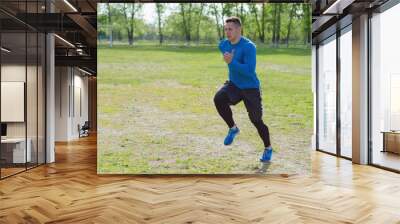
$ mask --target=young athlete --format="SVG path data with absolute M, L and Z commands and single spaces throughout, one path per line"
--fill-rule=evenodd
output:
M 261 162 L 270 162 L 272 155 L 272 149 L 270 141 L 270 137 L 268 128 L 264 123 L 262 119 L 262 103 L 260 85 L 259 81 L 255 72 L 256 64 L 256 47 L 254 43 L 245 37 L 241 36 L 241 22 L 239 18 L 235 17 L 231 17 L 225 20 L 224 30 L 227 38 L 220 42 L 219 48 L 228 67 L 229 73 L 229 80 L 225 82 L 224 86 L 217 92 L 214 98 L 214 102 L 218 112 L 230 129 L 224 141 L 224 145 L 230 145 L 240 130 L 236 125 L 233 119 L 232 112 L 230 105 L 235 105 L 243 100 L 245 106 L 247 110 L 250 119 L 256 128 L 265 146 L 264 151 L 260 159 Z

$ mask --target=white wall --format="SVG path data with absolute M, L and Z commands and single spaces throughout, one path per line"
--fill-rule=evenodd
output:
M 26 73 L 25 69 L 26 69 L 25 65 L 12 65 L 8 64 L 10 65 L 2 65 L 1 70 L 2 68 L 2 81 L 20 81 L 25 82 L 25 77 Z
M 68 131 L 69 127 L 68 123 L 69 111 L 69 98 L 68 94 L 69 90 L 68 90 L 70 82 L 69 68 L 65 67 L 56 67 L 55 70 L 55 128 L 55 141 L 67 141 L 69 137 L 68 136 Z
M 88 78 L 81 72 L 75 68 L 69 67 L 56 67 L 56 87 L 55 100 L 56 132 L 55 141 L 68 141 L 79 138 L 78 128 L 78 124 L 83 125 L 88 119 Z
M 73 82 L 75 92 L 73 97 L 75 101 L 74 104 L 73 113 L 72 126 L 73 128 L 71 133 L 74 137 L 78 137 L 79 133 L 77 128 L 78 124 L 83 125 L 85 121 L 88 121 L 88 80 L 87 76 L 82 76 L 83 73 L 79 72 L 80 71 L 75 70 L 74 80 L 74 84 Z

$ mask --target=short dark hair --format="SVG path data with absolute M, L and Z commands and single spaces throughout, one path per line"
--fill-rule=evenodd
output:
M 233 16 L 232 17 L 228 17 L 225 21 L 227 23 L 231 22 L 235 24 L 236 24 L 236 25 L 241 27 L 241 22 L 240 18 Z

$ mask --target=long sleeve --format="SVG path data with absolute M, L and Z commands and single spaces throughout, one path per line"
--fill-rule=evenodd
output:
M 218 48 L 222 54 L 223 50 L 223 41 L 220 41 L 219 46 L 218 44 Z
M 230 64 L 228 66 L 232 69 L 238 71 L 239 71 L 239 73 L 244 75 L 247 76 L 253 76 L 255 72 L 256 64 L 256 49 L 254 45 L 252 44 L 247 44 L 244 57 L 244 62 L 243 64 L 238 62 L 237 60 L 232 60 Z

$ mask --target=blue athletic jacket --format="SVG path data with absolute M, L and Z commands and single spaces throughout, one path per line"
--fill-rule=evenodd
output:
M 229 40 L 225 39 L 219 43 L 219 49 L 223 55 L 226 52 L 233 53 L 233 58 L 230 64 L 228 64 L 229 74 L 229 80 L 241 89 L 258 88 L 260 87 L 260 83 L 258 79 L 255 71 L 256 67 L 256 47 L 254 43 L 250 40 L 242 36 L 237 44 L 231 44 Z

